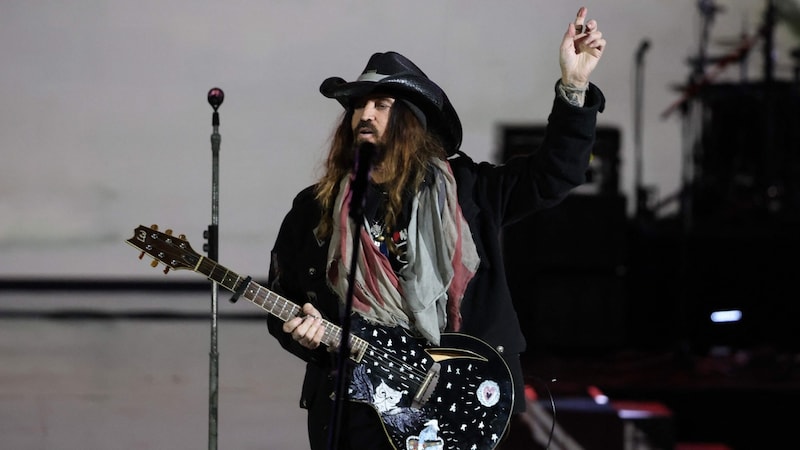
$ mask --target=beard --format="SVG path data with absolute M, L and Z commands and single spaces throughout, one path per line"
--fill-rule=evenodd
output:
M 374 165 L 379 164 L 386 153 L 387 146 L 385 139 L 385 135 L 380 135 L 372 122 L 361 121 L 354 130 L 354 136 L 353 145 L 354 151 L 364 144 L 369 143 L 375 145 L 375 154 L 372 161 Z
M 360 121 L 353 131 L 354 137 L 354 143 L 357 145 L 366 142 L 371 142 L 377 145 L 380 144 L 381 138 L 377 129 L 372 122 Z

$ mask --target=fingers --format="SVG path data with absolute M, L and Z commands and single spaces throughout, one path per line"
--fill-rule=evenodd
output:
M 573 35 L 575 48 L 576 53 L 586 52 L 598 57 L 601 55 L 606 43 L 601 32 L 598 29 L 597 21 L 593 19 L 586 22 L 587 10 L 585 7 L 580 7 L 574 23 L 575 34 Z
M 574 22 L 574 26 L 576 34 L 581 34 L 585 32 L 584 27 L 584 22 L 586 17 L 587 11 L 587 7 L 581 7 L 579 9 Z
M 597 22 L 593 19 L 587 22 L 586 19 L 588 11 L 587 7 L 581 7 L 578 12 L 575 19 L 574 23 L 573 23 L 576 35 L 587 34 L 597 30 Z
M 318 310 L 307 302 L 302 309 L 302 314 L 285 322 L 283 326 L 283 331 L 291 334 L 293 339 L 303 346 L 310 349 L 315 349 L 319 346 L 324 335 L 325 329 L 322 319 Z
M 576 34 L 589 34 L 597 29 L 597 23 L 595 20 L 591 20 L 583 25 L 575 25 L 576 30 Z
M 559 62 L 562 74 L 562 83 L 583 86 L 588 83 L 588 79 L 602 55 L 606 44 L 603 34 L 599 30 L 596 20 L 587 20 L 588 11 L 586 7 L 581 7 L 572 22 L 569 23 L 561 44 L 559 56 Z
M 576 39 L 576 52 L 585 51 L 589 51 L 590 53 L 601 52 L 605 45 L 605 40 L 602 33 L 597 28 L 596 22 L 592 21 L 583 28 L 588 28 L 588 31 L 584 31 L 584 36 Z
M 585 51 L 593 55 L 593 56 L 600 57 L 605 48 L 606 44 L 606 40 L 602 37 L 602 33 L 595 31 L 597 32 L 592 32 L 588 35 L 586 40 L 580 46 L 582 51 Z

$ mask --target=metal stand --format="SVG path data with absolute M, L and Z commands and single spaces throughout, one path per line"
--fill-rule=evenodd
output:
M 213 131 L 211 137 L 212 159 L 212 222 L 205 234 L 207 242 L 203 247 L 211 260 L 218 261 L 218 232 L 219 174 L 219 153 L 221 137 L 218 131 L 219 125 L 219 115 L 217 110 L 225 98 L 222 90 L 215 87 L 208 92 L 208 102 L 213 107 L 212 123 Z M 218 386 L 219 360 L 217 332 L 218 290 L 217 283 L 211 282 L 211 330 L 209 380 L 209 417 L 208 446 L 209 450 L 217 449 L 218 427 Z
M 350 217 L 354 222 L 354 228 L 352 238 L 352 253 L 351 257 L 347 296 L 341 319 L 341 332 L 339 348 L 337 354 L 336 391 L 334 399 L 334 411 L 330 422 L 328 449 L 335 450 L 339 448 L 341 432 L 341 426 L 343 422 L 344 406 L 348 381 L 348 368 L 347 363 L 351 354 L 350 349 L 350 337 L 352 306 L 354 295 L 355 276 L 358 257 L 360 250 L 360 237 L 364 219 L 364 201 L 371 168 L 376 151 L 375 146 L 369 143 L 364 143 L 356 151 L 356 162 L 354 178 L 351 184 Z
M 643 161 L 642 138 L 642 121 L 643 89 L 644 85 L 643 72 L 644 55 L 650 45 L 649 40 L 645 39 L 640 44 L 635 55 L 635 88 L 634 97 L 635 101 L 634 116 L 634 136 L 635 170 L 634 174 L 635 182 L 636 216 L 639 219 L 649 218 L 650 214 L 647 190 L 643 182 Z
M 764 14 L 763 39 L 763 52 L 764 102 L 764 116 L 763 120 L 765 136 L 765 140 L 762 163 L 764 167 L 764 184 L 761 188 L 760 196 L 766 199 L 768 210 L 781 210 L 786 188 L 781 176 L 781 167 L 782 161 L 778 154 L 778 148 L 776 144 L 776 128 L 775 124 L 776 112 L 776 86 L 774 72 L 774 33 L 777 19 L 776 12 L 775 0 L 768 0 Z

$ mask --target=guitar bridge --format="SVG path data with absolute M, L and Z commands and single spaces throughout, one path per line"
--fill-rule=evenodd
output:
M 413 398 L 411 407 L 417 409 L 421 408 L 429 399 L 438 383 L 440 372 L 440 363 L 434 362 L 428 371 L 420 387 Z

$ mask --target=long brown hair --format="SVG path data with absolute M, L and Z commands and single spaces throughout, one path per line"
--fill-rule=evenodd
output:
M 387 229 L 393 229 L 403 208 L 404 194 L 416 192 L 425 177 L 429 161 L 433 158 L 445 159 L 446 153 L 440 141 L 436 135 L 427 131 L 403 101 L 394 101 L 383 145 L 379 148 L 381 156 L 376 164 L 385 179 L 381 186 L 387 193 L 388 201 L 384 223 Z M 321 205 L 323 212 L 318 230 L 318 238 L 329 238 L 332 228 L 332 217 L 334 204 L 342 178 L 350 175 L 355 157 L 353 132 L 351 123 L 353 109 L 348 107 L 332 137 L 331 145 L 325 165 L 325 172 L 315 186 L 316 197 Z

